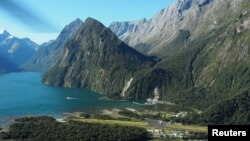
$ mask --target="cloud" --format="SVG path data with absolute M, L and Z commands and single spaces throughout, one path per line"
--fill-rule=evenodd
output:
M 24 6 L 19 4 L 19 3 L 14 2 L 11 0 L 0 0 L 0 8 L 1 8 L 7 12 L 22 23 L 26 25 L 28 27 L 36 32 L 56 32 L 57 30 L 56 28 L 45 20 L 41 18 L 41 16 L 34 14 L 36 13 L 28 8 L 30 7 L 24 7 Z

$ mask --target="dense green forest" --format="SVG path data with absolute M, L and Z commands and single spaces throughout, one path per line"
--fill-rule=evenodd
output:
M 155 97 L 155 94 L 159 95 L 160 100 L 167 101 L 182 106 L 194 108 L 203 111 L 200 119 L 194 121 L 200 121 L 204 123 L 240 123 L 248 122 L 248 117 L 242 116 L 241 112 L 247 115 L 249 110 L 240 104 L 234 103 L 236 98 L 245 91 L 249 91 L 250 74 L 249 61 L 250 26 L 249 13 L 248 11 L 250 3 L 244 0 L 238 4 L 238 10 L 231 13 L 221 11 L 221 13 L 215 12 L 217 16 L 213 18 L 214 24 L 203 21 L 202 24 L 197 21 L 188 21 L 196 23 L 199 30 L 191 28 L 175 28 L 176 35 L 170 40 L 165 42 L 166 37 L 162 33 L 162 41 L 158 42 L 158 38 L 152 38 L 151 44 L 157 44 L 157 46 L 153 46 L 149 54 L 142 54 L 124 43 L 109 29 L 95 19 L 88 18 L 75 36 L 65 44 L 63 56 L 54 68 L 45 73 L 43 79 L 43 83 L 51 85 L 58 86 L 87 88 L 98 93 L 105 94 L 112 99 L 144 100 Z M 220 10 L 220 7 L 226 11 L 231 7 L 231 1 L 225 1 L 225 6 L 219 7 L 214 3 L 200 4 L 204 8 L 204 12 L 198 12 L 201 16 L 206 13 L 210 13 L 206 6 L 214 6 Z M 218 111 L 216 107 L 220 107 L 227 111 Z M 209 30 L 202 31 L 210 26 L 214 27 Z M 235 108 L 228 103 L 240 106 Z M 138 46 L 148 46 L 142 43 Z M 180 21 L 176 23 L 182 23 L 181 19 Z M 153 55 L 153 58 L 147 55 Z M 241 109 L 239 113 L 237 108 Z
M 212 124 L 250 124 L 250 95 L 249 91 L 245 91 L 245 92 L 233 97 L 222 101 L 215 104 L 204 111 L 203 113 L 199 114 L 190 114 L 183 118 L 177 118 L 173 120 L 176 122 L 181 122 L 185 124 L 205 124 L 203 125 Z
M 23 141 L 45 141 L 43 140 L 50 141 L 141 141 L 148 140 L 149 136 L 146 130 L 141 128 L 134 127 L 116 126 L 100 124 L 86 123 L 77 122 L 61 123 L 58 122 L 54 119 L 50 117 L 47 117 L 33 117 L 17 119 L 15 123 L 11 125 L 8 132 L 4 132 L 0 134 L 0 139 L 7 140 L 11 140 L 11 139 Z

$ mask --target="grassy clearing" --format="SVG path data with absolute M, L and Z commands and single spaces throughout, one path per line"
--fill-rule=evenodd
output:
M 172 124 L 165 129 L 170 130 L 183 130 L 187 131 L 200 132 L 208 132 L 208 130 L 206 126 L 191 125 L 186 125 L 176 124 Z
M 149 128 L 148 124 L 144 122 L 138 121 L 129 121 L 113 120 L 107 120 L 97 119 L 93 119 L 77 118 L 73 118 L 69 120 L 84 122 L 89 123 L 95 123 L 106 124 L 113 125 L 128 126 L 138 127 L 145 128 Z
M 160 139 L 156 138 L 158 139 L 153 139 L 149 141 L 186 141 L 184 139 L 178 138 L 172 138 L 166 137 L 168 138 Z
M 76 118 L 71 118 L 70 120 L 83 122 L 90 123 L 97 123 L 113 125 L 127 126 L 131 126 L 145 128 L 153 128 L 155 127 L 150 127 L 146 122 L 140 121 L 128 121 L 116 120 L 112 120 L 94 119 Z M 165 128 L 167 130 L 181 130 L 197 132 L 207 132 L 207 127 L 203 126 L 193 125 L 186 125 L 176 124 L 172 124 Z

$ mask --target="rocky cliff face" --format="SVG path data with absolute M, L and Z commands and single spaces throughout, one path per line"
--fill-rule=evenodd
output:
M 246 91 L 249 91 L 249 77 L 250 73 L 249 69 L 250 61 L 249 50 L 250 32 L 248 23 L 250 15 L 249 12 L 250 2 L 246 0 L 244 1 L 224 1 L 226 3 L 221 3 L 222 1 L 217 1 L 216 4 L 220 5 L 221 9 L 216 9 L 215 1 L 210 2 L 207 6 L 209 13 L 203 13 L 203 15 L 208 15 L 209 20 L 212 16 L 213 10 L 219 10 L 216 16 L 217 21 L 213 23 L 217 23 L 210 28 L 212 24 L 208 22 L 206 27 L 202 22 L 193 30 L 181 30 L 173 40 L 161 48 L 159 53 L 163 53 L 167 56 L 163 56 L 161 61 L 156 66 L 162 68 L 169 74 L 172 74 L 168 83 L 165 82 L 164 90 L 162 90 L 162 98 L 178 103 L 197 106 L 206 108 L 222 100 L 229 99 Z M 231 12 L 227 11 L 225 7 L 231 10 Z
M 199 105 L 201 104 L 206 107 L 222 98 L 227 98 L 239 91 L 243 91 L 248 89 L 248 77 L 249 73 L 248 69 L 249 63 L 248 47 L 249 37 L 249 2 L 245 0 L 233 1 L 185 0 L 180 0 L 175 4 L 164 10 L 150 20 L 135 21 L 131 23 L 125 23 L 113 24 L 113 29 L 120 37 L 128 33 L 128 30 L 139 38 L 140 33 L 144 33 L 145 36 L 141 36 L 143 40 L 148 36 L 157 36 L 157 38 L 150 38 L 149 42 L 158 43 L 150 51 L 152 51 L 157 48 L 161 60 L 153 67 L 141 67 L 142 62 L 148 62 L 135 56 L 142 56 L 137 53 L 137 55 L 124 55 L 125 59 L 121 59 L 117 52 L 121 52 L 112 50 L 105 46 L 117 46 L 120 44 L 113 44 L 116 40 L 113 39 L 113 35 L 109 31 L 107 35 L 103 33 L 99 26 L 94 29 L 88 23 L 96 24 L 98 22 L 86 22 L 84 27 L 87 28 L 78 33 L 66 45 L 63 56 L 60 61 L 54 69 L 54 73 L 49 72 L 47 76 L 44 80 L 47 84 L 72 87 L 85 87 L 98 92 L 109 94 L 120 94 L 132 99 L 144 99 L 152 96 L 155 89 L 159 90 L 160 98 L 169 100 L 177 103 Z M 62 73 L 58 73 L 59 76 L 50 78 L 51 74 L 55 74 L 58 70 L 62 70 Z M 118 85 L 116 90 L 106 89 L 107 84 L 113 89 L 114 85 Z M 155 23 L 150 25 L 152 30 L 143 26 L 149 23 Z M 131 61 L 131 67 L 126 67 L 129 61 L 124 61 L 127 59 Z M 160 31 L 153 34 L 145 34 L 153 31 Z M 118 75 L 119 70 L 124 76 L 123 78 Z M 103 76 L 99 81 L 96 77 Z M 97 31 L 103 34 L 97 36 Z M 168 40 L 167 36 L 174 39 Z M 206 98 L 208 103 L 203 103 Z M 161 38 L 161 42 L 155 41 Z M 194 103 L 192 99 L 198 99 Z M 72 66 L 68 65 L 73 61 Z M 105 71 L 105 66 L 109 66 Z M 91 70 L 101 70 L 99 72 Z M 225 93 L 231 93 L 226 96 Z M 228 16 L 230 10 L 230 18 Z M 160 42 L 162 46 L 158 46 Z M 89 25 L 88 29 L 86 25 Z M 121 89 L 127 92 L 121 91 Z
M 163 59 L 154 68 L 161 68 L 161 73 L 165 79 L 158 78 L 159 86 L 163 87 L 160 90 L 161 94 L 161 98 L 177 103 L 207 107 L 223 99 L 227 99 L 245 91 L 249 91 L 249 59 L 249 40 L 250 42 L 249 19 L 250 3 L 246 0 L 220 0 L 216 1 L 210 0 L 179 0 L 177 3 L 163 10 L 157 14 L 150 20 L 145 20 L 129 22 L 119 22 L 111 24 L 110 28 L 123 40 L 138 49 L 151 54 L 156 54 Z M 142 87 L 130 87 L 134 94 Z M 137 83 L 138 85 L 145 80 L 146 77 L 141 77 Z M 134 80 L 131 85 L 134 86 Z M 150 82 L 151 79 L 146 79 Z
M 194 39 L 202 34 L 210 31 L 217 28 L 226 21 L 226 18 L 223 19 L 223 17 L 230 17 L 235 14 L 240 12 L 241 6 L 243 0 L 185 0 L 178 0 L 176 3 L 167 8 L 162 10 L 150 19 L 148 20 L 145 19 L 137 21 L 125 22 L 116 22 L 112 23 L 109 27 L 112 31 L 118 35 L 120 39 L 139 50 L 146 53 L 151 54 L 155 54 L 165 55 L 167 51 L 162 54 L 162 50 L 167 50 L 166 46 L 172 42 L 178 35 L 180 30 L 188 30 L 191 34 L 190 40 Z
M 83 23 L 80 19 L 77 19 L 65 27 L 57 38 L 56 40 L 48 42 L 48 43 L 41 45 L 42 47 L 37 52 L 26 64 L 21 67 L 25 69 L 25 70 L 32 71 L 39 71 L 43 72 L 49 69 L 55 65 L 59 60 L 62 54 L 64 45 L 79 29 Z
M 0 33 L 0 54 L 1 58 L 0 65 L 0 69 L 7 68 L 4 70 L 9 71 L 11 71 L 16 70 L 33 56 L 36 51 L 39 47 L 36 43 L 33 42 L 29 39 L 28 38 L 20 39 L 14 36 L 7 32 L 4 29 L 2 33 Z
M 249 99 L 250 65 L 250 17 L 250 1 L 244 0 L 179 0 L 177 3 L 163 10 L 151 19 L 138 21 L 119 23 L 113 23 L 110 27 L 121 39 L 138 48 L 139 47 L 150 54 L 157 54 L 160 58 L 155 65 L 151 58 L 145 56 L 130 48 L 116 37 L 113 33 L 98 22 L 92 19 L 88 19 L 77 34 L 70 40 L 66 44 L 62 58 L 56 66 L 46 74 L 43 80 L 46 84 L 73 87 L 82 87 L 86 88 L 114 96 L 121 96 L 131 99 L 145 99 L 156 95 L 165 100 L 178 104 L 194 107 L 205 110 L 203 117 L 208 117 L 215 123 L 221 123 L 230 122 L 238 123 L 238 121 L 249 122 L 249 116 L 238 116 L 250 114 L 246 107 L 249 105 L 244 99 Z M 214 117 L 214 115 L 219 115 L 222 110 L 214 110 L 217 105 L 228 110 L 225 116 Z M 231 103 L 236 103 L 232 112 L 230 112 L 230 107 Z M 229 114 L 231 118 L 226 118 Z
M 126 92 L 122 91 L 125 90 L 129 87 L 127 83 L 133 80 L 133 76 L 135 72 L 146 67 L 152 66 L 154 63 L 153 58 L 145 56 L 141 54 L 118 39 L 116 35 L 109 29 L 105 27 L 99 22 L 91 18 L 88 18 L 78 31 L 65 45 L 63 53 L 59 63 L 45 74 L 43 81 L 45 84 L 49 84 L 58 86 L 73 87 L 79 87 L 88 88 L 92 90 L 97 92 L 119 97 Z

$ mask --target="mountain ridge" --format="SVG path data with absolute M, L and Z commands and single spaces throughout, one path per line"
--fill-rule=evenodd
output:
M 200 116 L 205 118 L 200 119 L 207 122 L 206 116 L 214 123 L 220 123 L 224 122 L 233 123 L 249 122 L 248 116 L 243 116 L 239 117 L 239 111 L 234 109 L 231 113 L 222 113 L 225 115 L 230 114 L 230 118 L 225 117 L 214 118 L 214 115 L 220 114 L 222 110 L 215 110 L 214 107 L 218 106 L 228 110 L 230 103 L 236 102 L 241 111 L 241 115 L 249 115 L 246 107 L 250 104 L 240 105 L 239 103 L 249 98 L 250 66 L 249 46 L 250 40 L 250 2 L 246 0 L 230 1 L 223 0 L 219 1 L 207 0 L 179 0 L 177 3 L 163 10 L 150 20 L 133 21 L 131 25 L 129 23 L 113 24 L 110 30 L 94 19 L 88 18 L 73 37 L 65 43 L 63 53 L 58 63 L 44 75 L 43 83 L 56 86 L 75 87 L 85 88 L 104 94 L 113 98 L 122 98 L 136 100 L 143 100 L 157 96 L 160 100 L 167 101 L 180 105 L 197 108 L 204 111 Z M 161 58 L 156 61 L 152 58 L 138 52 L 127 45 L 123 41 L 127 42 L 131 44 L 135 43 L 135 48 L 149 54 L 154 54 Z M 121 38 L 121 40 L 113 33 L 114 29 L 116 34 Z M 152 23 L 156 25 L 148 25 Z
M 154 54 L 162 59 L 154 68 L 161 68 L 162 73 L 167 79 L 162 79 L 159 83 L 162 87 L 159 92 L 161 100 L 167 100 L 177 104 L 199 108 L 205 112 L 200 115 L 199 120 L 214 123 L 242 123 L 249 123 L 249 112 L 246 107 L 250 105 L 243 99 L 248 99 L 249 95 L 249 77 L 250 73 L 249 69 L 250 61 L 249 63 L 250 21 L 250 2 L 246 0 L 233 1 L 233 0 L 210 1 L 202 0 L 180 0 L 175 4 L 163 10 L 151 19 L 142 24 L 134 25 L 135 21 L 131 22 L 133 28 L 126 31 L 122 30 L 129 26 L 128 23 L 119 29 L 114 24 L 109 27 L 117 34 L 118 33 L 120 39 L 132 45 L 139 51 L 149 54 Z M 144 87 L 132 87 L 137 84 L 132 82 L 132 86 L 128 91 L 135 93 Z M 230 103 L 234 103 L 238 105 L 230 112 Z M 148 80 L 144 85 L 153 82 Z M 223 109 L 226 109 L 223 114 L 225 116 L 221 116 Z M 141 81 L 146 81 L 142 76 Z M 222 109 L 216 109 L 217 106 Z M 148 24 L 156 22 L 151 25 Z M 240 104 L 242 102 L 245 104 Z
M 221 17 L 225 16 L 229 16 L 229 13 L 234 14 L 239 13 L 238 9 L 240 9 L 243 0 L 235 1 L 228 1 L 224 0 L 220 1 L 208 0 L 178 0 L 177 2 L 155 14 L 151 19 L 147 20 L 143 19 L 136 22 L 135 21 L 129 22 L 114 22 L 108 27 L 115 33 L 119 36 L 119 38 L 129 45 L 135 48 L 144 53 L 164 56 L 167 51 L 161 54 L 161 50 L 168 50 L 166 45 L 173 41 L 178 35 L 180 30 L 186 30 L 190 31 L 191 35 L 191 40 L 197 38 L 201 34 L 209 32 L 214 29 L 218 28 L 220 24 L 224 22 Z
M 72 22 L 64 27 L 57 39 L 41 45 L 42 47 L 37 52 L 37 53 L 32 56 L 32 58 L 27 61 L 22 67 L 24 70 L 29 71 L 35 71 L 44 72 L 46 71 L 55 65 L 59 60 L 61 56 L 63 49 L 64 46 L 67 41 L 68 40 L 73 36 L 78 29 L 83 23 L 80 19 L 77 19 Z
M 20 70 L 20 66 L 21 66 L 28 60 L 32 57 L 34 53 L 38 50 L 39 46 L 34 42 L 27 38 L 20 38 L 20 39 L 12 35 L 5 30 L 2 30 L 2 32 L 0 35 L 0 55 L 1 57 L 0 68 L 4 69 L 3 70 L 3 72 L 14 71 Z M 12 66 L 10 67 L 4 67 L 6 66 Z
M 132 48 L 128 46 L 118 39 L 114 33 L 98 21 L 92 18 L 87 18 L 77 34 L 67 42 L 65 46 L 63 55 L 58 64 L 45 74 L 43 81 L 43 83 L 57 86 L 74 87 L 79 87 L 88 88 L 92 90 L 97 92 L 102 93 L 116 97 L 121 97 L 121 93 L 127 82 L 132 78 L 135 71 L 142 68 L 153 65 L 154 61 L 152 57 L 148 57 L 141 54 Z

